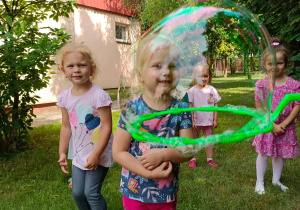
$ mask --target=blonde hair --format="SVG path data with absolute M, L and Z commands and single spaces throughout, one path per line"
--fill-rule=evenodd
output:
M 205 63 L 197 63 L 194 67 L 193 73 L 192 76 L 192 84 L 195 85 L 197 84 L 196 77 L 197 73 L 199 69 L 199 67 L 198 69 L 199 66 L 202 71 L 204 70 L 207 70 L 209 75 L 209 83 L 211 82 L 212 78 L 211 74 L 209 70 L 209 65 Z
M 287 69 L 288 63 L 288 52 L 287 48 L 283 45 L 282 40 L 279 38 L 272 38 L 271 41 L 272 48 L 274 49 L 276 53 L 281 52 L 284 56 L 285 65 L 285 69 Z M 268 48 L 264 50 L 263 54 L 263 58 L 264 66 L 266 61 L 266 60 L 269 55 L 271 55 L 269 50 Z
M 123 66 L 121 83 L 122 87 L 130 87 L 130 95 L 135 96 L 139 95 L 144 92 L 144 78 L 142 78 L 142 74 L 146 71 L 153 56 L 157 51 L 164 49 L 170 49 L 170 52 L 175 54 L 177 52 L 175 48 L 173 50 L 172 47 L 174 46 L 169 38 L 159 34 L 155 33 L 151 33 L 144 36 L 135 44 L 131 50 L 130 55 L 130 62 L 125 63 Z M 134 63 L 132 66 L 132 61 Z
M 148 36 L 140 41 L 138 44 L 136 51 L 136 61 L 135 72 L 141 74 L 144 69 L 144 67 L 148 64 L 151 59 L 152 53 L 153 53 L 151 50 L 151 43 L 156 37 L 156 35 L 150 35 L 152 36 Z
M 171 47 L 170 40 L 165 37 L 159 36 L 157 35 L 159 34 L 151 34 L 139 41 L 136 51 L 136 66 L 135 71 L 139 73 L 141 73 L 150 61 L 155 51 L 158 50 L 165 48 L 169 48 Z
M 67 55 L 73 52 L 78 52 L 88 58 L 91 64 L 92 72 L 91 80 L 93 80 L 95 77 L 97 72 L 97 68 L 94 57 L 89 49 L 86 45 L 77 43 L 70 42 L 65 45 L 59 50 L 58 51 L 55 57 L 55 62 L 58 70 L 62 71 L 63 63 L 64 60 Z

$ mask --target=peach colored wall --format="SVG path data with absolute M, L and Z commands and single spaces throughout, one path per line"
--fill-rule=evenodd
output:
M 61 18 L 60 21 L 61 28 L 66 28 L 66 32 L 70 34 L 72 38 L 72 41 L 79 43 L 84 42 L 94 54 L 98 68 L 98 73 L 93 82 L 105 89 L 114 88 L 118 88 L 121 72 L 122 62 L 126 61 L 126 57 L 131 47 L 131 44 L 118 43 L 116 42 L 115 35 L 115 23 L 127 25 L 130 33 L 128 37 L 133 37 L 131 43 L 137 40 L 140 36 L 140 25 L 135 21 L 133 22 L 126 16 L 82 6 L 78 6 L 78 9 L 75 9 L 74 13 L 70 14 L 70 18 Z M 69 88 L 71 84 L 60 71 L 56 75 L 51 75 L 51 80 L 48 87 L 36 92 L 41 98 L 38 103 L 56 102 L 58 97 L 62 90 Z

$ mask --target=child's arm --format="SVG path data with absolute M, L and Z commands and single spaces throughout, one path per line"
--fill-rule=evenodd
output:
M 285 131 L 282 126 L 278 125 L 274 123 L 273 124 L 273 132 L 275 136 L 276 134 L 276 136 L 284 133 Z M 255 105 L 256 109 L 262 108 L 262 103 L 257 101 L 255 101 Z
M 281 127 L 284 131 L 286 127 L 292 122 L 293 122 L 300 110 L 300 105 L 295 105 L 292 110 L 291 112 L 285 120 L 278 125 Z
M 255 101 L 255 105 L 256 109 L 262 108 L 262 103 L 261 102 Z
M 97 109 L 99 116 L 101 120 L 101 133 L 100 138 L 95 149 L 91 155 L 87 158 L 87 162 L 84 166 L 84 167 L 89 169 L 90 170 L 96 170 L 99 164 L 99 158 L 103 152 L 106 147 L 111 135 L 112 131 L 112 120 L 111 107 L 109 106 L 104 106 L 106 107 L 101 107 Z
M 176 149 L 170 148 L 155 148 L 157 149 L 152 149 L 148 151 L 146 151 L 140 159 L 144 167 L 150 170 L 152 170 L 158 166 L 161 162 L 164 162 L 169 161 L 175 163 L 180 163 L 188 161 L 192 158 L 194 154 L 193 151 L 188 151 L 188 154 L 185 153 L 183 156 L 182 152 Z M 192 128 L 189 128 L 185 129 L 181 129 L 179 132 L 179 136 L 182 137 L 187 137 L 191 139 L 195 138 L 194 137 L 193 134 L 193 130 Z M 190 150 L 191 149 L 187 145 L 186 150 Z
M 193 129 L 196 130 L 197 128 L 197 127 L 194 123 L 194 113 L 195 112 L 191 111 L 192 119 Z M 194 107 L 194 104 L 191 102 L 189 102 L 189 106 L 192 107 Z
M 300 110 L 300 105 L 295 105 L 292 110 L 291 112 L 286 119 L 279 124 L 272 123 L 274 127 L 273 132 L 276 136 L 284 133 L 287 126 L 292 122 L 293 122 Z
M 59 158 L 58 163 L 60 164 L 61 168 L 61 170 L 65 173 L 70 173 L 67 171 L 67 167 L 66 150 L 67 150 L 71 135 L 71 128 L 69 120 L 69 116 L 67 111 L 65 108 L 61 108 L 62 116 L 62 124 L 60 133 L 59 150 Z
M 213 124 L 213 128 L 216 128 L 218 124 L 217 122 L 218 118 L 218 112 L 214 112 L 214 115 L 213 120 L 214 118 Z M 214 106 L 218 106 L 217 102 Z
M 128 152 L 131 142 L 131 134 L 127 131 L 120 128 L 117 128 L 114 138 L 112 151 L 114 160 L 118 163 L 123 167 L 135 174 L 137 174 L 143 177 L 150 179 L 167 178 L 170 174 L 172 170 L 172 166 L 171 162 L 163 162 L 157 167 L 153 170 L 151 171 L 146 169 L 141 163 L 141 162 Z

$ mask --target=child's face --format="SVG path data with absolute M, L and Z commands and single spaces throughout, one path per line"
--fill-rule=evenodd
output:
M 196 79 L 195 77 L 197 84 L 198 84 L 202 87 L 205 87 L 209 82 L 209 74 L 208 69 L 204 68 L 201 66 L 197 66 L 196 69 L 197 67 L 196 72 Z
M 75 85 L 80 85 L 90 83 L 90 76 L 92 76 L 92 69 L 90 60 L 80 52 L 72 52 L 66 55 L 65 56 L 63 62 L 63 66 L 62 70 L 69 81 L 70 81 Z
M 285 67 L 285 57 L 283 53 L 282 52 L 278 52 L 276 53 L 277 67 L 277 77 L 280 76 L 284 75 Z M 268 74 L 274 73 L 275 69 L 274 60 L 273 62 L 273 58 L 270 54 L 269 56 L 267 56 L 265 64 L 265 68 Z
M 158 50 L 153 53 L 149 62 L 144 68 L 142 76 L 145 91 L 148 91 L 153 94 L 154 98 L 159 98 L 163 95 L 168 94 L 176 87 L 177 83 L 178 72 L 175 69 L 175 59 L 170 58 L 169 52 L 171 51 L 167 47 Z

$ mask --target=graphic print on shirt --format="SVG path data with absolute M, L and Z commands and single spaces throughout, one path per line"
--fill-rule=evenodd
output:
M 129 190 L 130 190 L 134 193 L 137 194 L 138 193 L 138 189 L 136 189 L 138 186 L 138 181 L 132 178 L 130 178 L 128 182 L 128 186 L 127 186 Z
M 150 142 L 142 142 L 139 144 L 139 148 L 142 152 L 143 153 L 149 150 L 150 150 L 150 146 L 151 146 Z
M 87 114 L 85 118 L 85 122 L 87 129 L 86 128 L 86 133 L 91 133 L 91 129 L 92 130 L 97 127 L 100 123 L 100 118 L 98 117 L 94 117 L 94 115 L 92 114 Z
M 154 182 L 158 184 L 158 188 L 161 189 L 165 186 L 168 187 L 170 187 L 170 184 L 173 179 L 174 181 L 174 175 L 172 174 L 170 174 L 168 178 L 164 179 L 153 179 L 156 181 Z
M 124 196 L 134 200 L 138 200 L 142 202 L 153 203 L 160 203 L 171 202 L 175 200 L 178 189 L 178 180 L 179 164 L 172 163 L 172 174 L 166 179 L 147 179 L 131 172 L 124 168 L 122 168 L 120 187 L 120 191 Z M 139 129 L 141 131 L 154 135 L 158 137 L 171 138 L 179 135 L 180 128 L 181 129 L 192 127 L 191 112 L 185 112 L 178 114 L 171 114 L 157 117 L 153 119 L 144 121 Z M 139 98 L 129 102 L 123 107 L 122 115 L 117 126 L 124 129 L 126 123 L 122 118 L 128 119 L 132 116 L 136 116 L 138 117 L 145 114 L 156 112 L 156 111 L 147 106 L 141 95 Z M 147 142 L 138 141 L 132 138 L 128 152 L 133 156 L 139 160 L 143 153 L 151 149 L 158 148 L 164 148 L 165 146 Z M 170 108 L 187 108 L 189 104 L 174 100 Z
M 90 144 L 91 146 L 96 143 L 98 143 L 98 142 L 100 138 L 100 127 L 96 127 L 98 128 L 95 128 L 92 134 L 92 142 Z
M 170 130 L 167 124 L 168 120 L 170 116 L 168 115 L 166 115 L 168 116 L 155 118 L 148 121 L 143 122 L 144 129 L 148 131 L 148 132 L 151 131 L 155 130 L 157 132 L 157 136 L 163 136 L 167 138 L 169 137 L 169 132 L 173 133 L 170 135 L 174 135 L 175 131 L 176 130 Z M 142 190 L 141 195 L 146 194 L 147 199 L 151 199 L 153 203 L 157 202 L 156 196 L 162 196 L 158 194 L 160 189 L 161 190 L 165 185 L 168 189 L 170 186 L 171 181 L 175 178 L 173 174 L 171 174 L 168 179 L 160 179 L 154 180 L 156 184 L 158 187 L 155 186 L 147 187 L 142 188 Z M 139 148 L 142 153 L 146 150 L 152 149 L 151 148 L 151 144 L 147 143 L 140 142 L 139 144 Z M 140 179 L 140 185 L 144 182 L 148 182 L 148 179 L 146 179 L 137 175 L 136 175 L 134 180 Z
M 71 113 L 70 111 L 69 116 L 71 124 L 74 128 L 74 132 L 72 132 L 74 135 L 73 139 L 75 148 L 74 148 L 74 152 L 73 159 L 75 156 L 78 161 L 80 160 L 80 159 L 78 155 L 78 153 L 85 149 L 88 146 L 92 146 L 96 143 L 97 143 L 100 137 L 100 130 L 99 126 L 101 121 L 99 117 L 95 117 L 92 113 L 93 112 L 93 108 L 89 106 L 84 107 L 83 105 L 79 104 L 78 103 L 76 107 Z M 84 141 L 87 135 L 92 135 L 91 140 L 92 141 L 86 142 Z M 77 129 L 78 127 L 77 123 L 79 123 L 80 129 Z M 80 165 L 85 165 L 85 163 L 81 162 Z
M 84 122 L 85 124 L 85 119 L 86 115 L 91 114 L 92 114 L 93 110 L 93 108 L 89 106 L 83 107 L 83 105 L 79 104 L 77 104 L 75 110 L 76 108 L 77 117 L 79 121 L 79 125 L 82 126 L 83 126 Z
M 69 113 L 69 118 L 71 123 L 75 129 L 76 130 L 77 129 L 77 125 L 78 117 L 77 119 L 76 109 L 73 110 L 73 111 Z
M 210 98 L 208 100 L 208 104 L 213 104 L 214 102 L 213 97 L 213 93 L 210 93 Z

